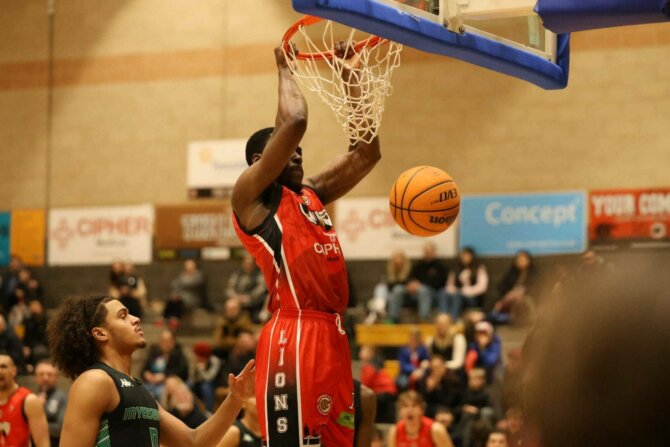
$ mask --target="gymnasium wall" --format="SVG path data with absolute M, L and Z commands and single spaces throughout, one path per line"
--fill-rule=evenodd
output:
M 5 0 L 0 18 L 0 148 L 0 209 L 50 206 L 76 206 L 180 202 L 186 200 L 186 144 L 192 140 L 246 137 L 254 130 L 272 123 L 276 105 L 276 76 L 272 51 L 286 27 L 297 17 L 286 0 L 202 1 L 154 0 L 57 0 L 51 39 L 46 0 Z M 408 50 L 394 78 L 395 93 L 388 101 L 381 133 L 384 157 L 379 166 L 351 195 L 384 195 L 398 172 L 421 163 L 443 167 L 457 179 L 464 193 L 622 187 L 667 186 L 670 156 L 667 126 L 670 110 L 670 26 L 652 25 L 579 33 L 574 36 L 570 87 L 562 91 L 543 91 L 532 85 L 456 61 Z M 304 143 L 306 172 L 314 172 L 347 144 L 330 111 L 309 95 L 310 125 Z M 53 89 L 48 89 L 49 44 L 53 44 Z

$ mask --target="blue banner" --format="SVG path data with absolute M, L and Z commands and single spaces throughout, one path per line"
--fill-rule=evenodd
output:
M 473 247 L 480 255 L 510 256 L 520 250 L 526 250 L 533 254 L 562 254 L 583 252 L 586 246 L 585 192 L 501 195 L 463 197 L 460 213 L 460 247 Z
M 10 257 L 10 230 L 11 212 L 0 212 L 0 266 L 4 266 L 8 265 Z

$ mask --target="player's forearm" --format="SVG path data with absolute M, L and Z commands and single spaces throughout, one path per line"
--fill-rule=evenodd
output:
M 305 99 L 290 71 L 286 66 L 279 68 L 279 93 L 278 108 L 275 123 L 275 129 L 283 125 L 295 122 L 306 121 L 308 113 Z
M 211 418 L 194 430 L 194 446 L 203 447 L 211 446 L 215 447 L 228 430 L 235 420 L 242 407 L 243 401 L 230 393 Z

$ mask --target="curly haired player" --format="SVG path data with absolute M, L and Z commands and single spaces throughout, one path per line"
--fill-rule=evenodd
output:
M 48 330 L 49 344 L 53 360 L 74 382 L 70 390 L 61 436 L 61 445 L 72 447 L 100 447 L 135 446 L 139 447 L 180 446 L 215 446 L 232 424 L 246 399 L 253 395 L 254 362 L 250 361 L 239 376 L 229 376 L 230 394 L 212 417 L 193 431 L 160 406 L 139 381 L 131 376 L 132 353 L 146 345 L 139 318 L 129 314 L 128 309 L 117 300 L 106 295 L 86 298 L 70 298 L 61 305 L 57 315 L 50 323 Z

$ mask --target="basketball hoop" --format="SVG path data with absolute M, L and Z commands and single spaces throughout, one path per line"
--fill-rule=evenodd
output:
M 402 45 L 380 37 L 372 35 L 361 37 L 362 33 L 352 28 L 345 39 L 336 35 L 333 29 L 333 22 L 314 16 L 304 16 L 289 28 L 282 39 L 282 47 L 289 67 L 294 76 L 304 87 L 318 95 L 335 113 L 339 124 L 343 127 L 352 143 L 362 141 L 370 143 L 378 133 L 384 108 L 384 100 L 392 93 L 391 76 L 395 68 L 399 67 Z M 348 60 L 339 59 L 334 53 L 335 44 L 341 40 L 348 42 L 348 46 L 354 50 L 355 55 Z M 353 67 L 347 62 L 355 60 Z

